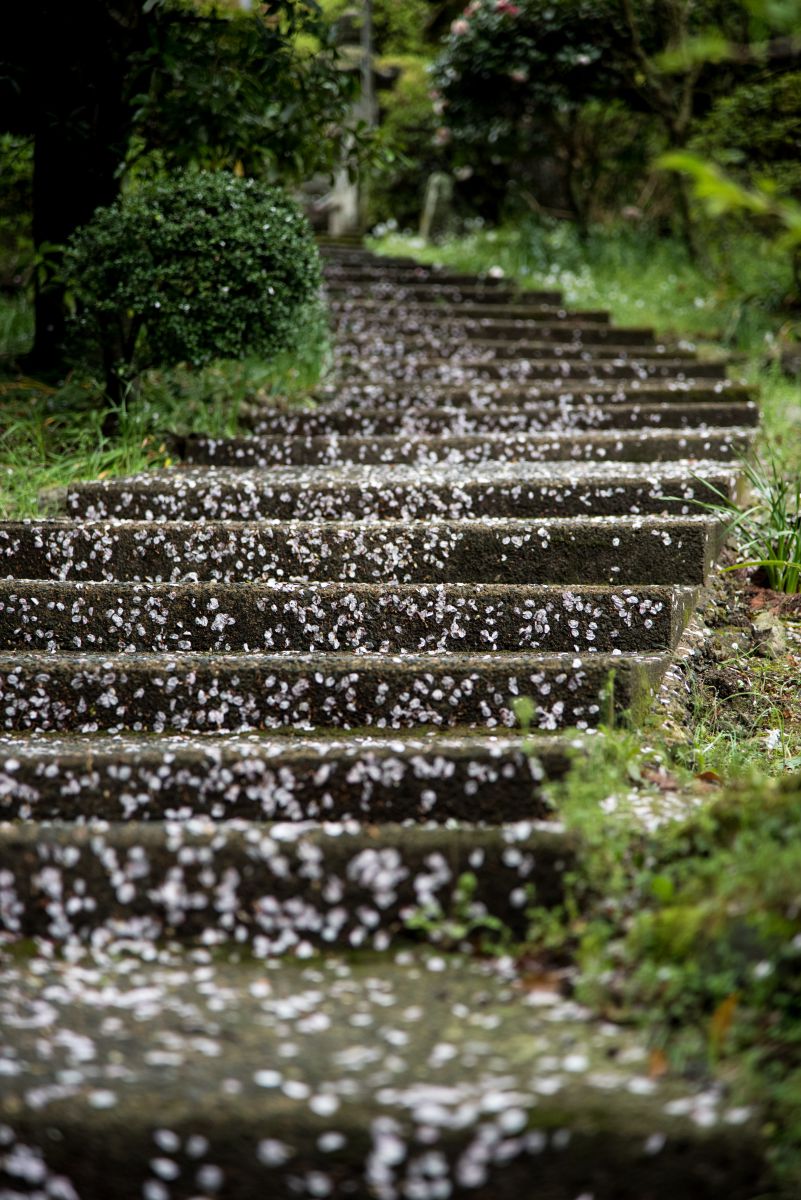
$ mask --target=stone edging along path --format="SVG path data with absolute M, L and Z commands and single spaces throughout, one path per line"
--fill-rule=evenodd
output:
M 499 966 L 413 947 L 405 925 L 420 906 L 457 903 L 467 873 L 476 880 L 471 902 L 520 933 L 528 900 L 558 904 L 576 849 L 542 802 L 541 782 L 565 772 L 567 743 L 602 720 L 610 671 L 618 708 L 646 711 L 716 554 L 720 529 L 693 504 L 707 479 L 729 491 L 758 417 L 752 397 L 717 364 L 657 343 L 649 330 L 616 329 L 603 312 L 570 313 L 558 296 L 371 255 L 354 243 L 326 247 L 326 281 L 337 337 L 337 376 L 310 412 L 252 407 L 250 438 L 187 440 L 180 468 L 71 487 L 59 518 L 0 524 L 0 920 L 5 954 L 0 971 L 0 1196 L 75 1200 L 256 1200 L 307 1197 L 649 1200 L 753 1196 L 761 1168 L 750 1118 L 717 1089 L 650 1077 L 644 1047 L 548 987 L 525 990 Z M 514 698 L 534 701 L 533 737 L 515 733 Z

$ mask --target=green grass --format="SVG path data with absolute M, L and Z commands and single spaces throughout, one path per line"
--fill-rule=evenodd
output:
M 238 433 L 239 411 L 245 399 L 268 400 L 269 396 L 304 397 L 315 384 L 324 365 L 327 350 L 322 314 L 311 313 L 303 352 L 283 355 L 270 362 L 254 360 L 215 362 L 200 370 L 180 367 L 167 371 L 148 371 L 130 387 L 117 414 L 117 427 L 112 437 L 102 432 L 110 407 L 97 380 L 74 377 L 56 389 L 14 371 L 14 359 L 28 348 L 32 330 L 30 307 L 24 300 L 0 301 L 0 359 L 7 367 L 0 375 L 0 517 L 27 517 L 42 512 L 41 493 L 61 488 L 79 480 L 123 475 L 171 464 L 169 437 L 201 432 L 220 437 Z
M 661 333 L 724 342 L 736 349 L 756 352 L 770 344 L 777 326 L 776 313 L 793 282 L 787 257 L 765 249 L 764 244 L 741 238 L 719 248 L 708 261 L 693 264 L 681 242 L 640 228 L 596 229 L 583 241 L 569 223 L 529 220 L 510 227 L 482 230 L 429 247 L 418 237 L 391 235 L 373 243 L 380 253 L 411 254 L 422 261 L 440 262 L 468 272 L 499 271 L 531 288 L 561 288 L 569 304 L 608 308 L 619 323 L 654 325 Z

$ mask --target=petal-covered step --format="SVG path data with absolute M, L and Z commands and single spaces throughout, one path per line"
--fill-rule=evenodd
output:
M 551 652 L 633 650 L 651 652 L 673 648 L 697 599 L 695 590 L 648 585 L 641 588 L 580 585 L 566 590 L 557 586 L 501 584 L 275 583 L 271 584 L 0 581 L 0 650 L 167 651 L 344 651 L 377 653 L 534 650 Z
M 502 365 L 510 361 L 537 360 L 580 360 L 599 363 L 629 361 L 651 365 L 674 357 L 674 352 L 663 344 L 645 345 L 636 341 L 630 342 L 622 335 L 606 343 L 594 343 L 571 339 L 529 339 L 518 341 L 484 339 L 384 339 L 339 339 L 333 354 L 334 361 L 346 369 L 353 359 L 368 361 L 383 369 L 386 363 L 392 364 L 396 359 L 433 359 L 466 364 L 491 362 Z M 688 355 L 682 355 L 689 362 L 698 361 Z
M 578 321 L 607 325 L 611 324 L 610 315 L 605 311 L 585 309 L 567 309 L 555 303 L 519 303 L 514 299 L 500 303 L 469 302 L 453 303 L 441 301 L 393 301 L 391 296 L 381 300 L 350 300 L 344 295 L 329 299 L 328 307 L 335 325 L 345 331 L 349 328 L 356 329 L 373 322 L 386 328 L 393 322 L 411 329 L 426 328 L 439 322 L 451 323 L 459 325 L 476 321 L 487 324 L 547 321 Z
M 249 408 L 242 421 L 256 434 L 292 436 L 318 436 L 335 433 L 352 436 L 391 435 L 446 435 L 453 436 L 497 432 L 545 432 L 558 435 L 596 429 L 658 428 L 679 429 L 735 426 L 752 427 L 758 423 L 759 409 L 753 402 L 734 403 L 723 399 L 718 402 L 665 403 L 569 404 L 558 405 L 534 402 L 531 406 L 470 408 L 460 407 L 373 408 L 353 406 L 336 409 L 296 410 L 277 409 L 268 405 Z M 195 439 L 176 439 L 180 456 L 185 456 Z
M 420 299 L 430 302 L 441 302 L 456 305 L 465 302 L 484 305 L 503 304 L 512 304 L 517 307 L 552 305 L 557 306 L 561 303 L 561 294 L 555 291 L 524 291 L 490 282 L 478 282 L 455 285 L 431 280 L 417 281 L 413 279 L 393 280 L 395 279 L 367 281 L 358 283 L 339 283 L 334 280 L 326 282 L 326 293 L 333 297 L 343 296 L 352 301 L 364 299 L 391 300 L 396 303 L 406 303 Z
M 576 382 L 556 380 L 525 382 L 510 380 L 475 380 L 459 383 L 376 381 L 368 379 L 325 384 L 315 392 L 314 400 L 324 412 L 359 405 L 374 409 L 406 411 L 420 406 L 477 409 L 517 407 L 527 409 L 550 405 L 568 408 L 625 404 L 679 404 L 723 402 L 739 407 L 754 400 L 754 389 L 727 379 L 689 380 L 617 380 Z M 270 400 L 270 411 L 275 411 L 276 401 Z
M 63 501 L 68 514 L 90 519 L 121 516 L 130 519 L 314 519 L 519 517 L 535 517 L 698 512 L 697 501 L 710 497 L 708 484 L 724 494 L 732 493 L 737 471 L 720 462 L 699 460 L 693 463 L 494 463 L 488 466 L 394 465 L 256 469 L 201 467 L 173 468 L 125 478 L 93 481 L 70 486 Z
M 44 1196 L 93 1200 L 184 1200 L 218 1197 L 222 1200 L 365 1200 L 369 1197 L 470 1198 L 474 1200 L 676 1200 L 747 1200 L 764 1192 L 758 1117 L 707 1084 L 671 1077 L 653 1078 L 647 1045 L 632 1031 L 591 1020 L 587 1012 L 546 985 L 525 991 L 486 963 L 408 952 L 394 961 L 388 956 L 330 956 L 307 963 L 247 961 L 237 964 L 176 950 L 151 963 L 106 954 L 26 966 L 11 958 L 0 969 L 0 1024 L 9 1035 L 0 1111 L 5 1143 L 0 1148 L 12 1196 Z M 44 1023 L 64 1034 L 50 1039 L 47 1071 L 41 1055 Z
M 301 654 L 209 654 L 121 655 L 19 652 L 0 654 L 0 729 L 8 731 L 197 731 L 327 727 L 388 729 L 516 727 L 514 704 L 519 695 L 533 699 L 533 728 L 594 727 L 617 712 L 630 711 L 635 719 L 647 708 L 669 662 L 669 655 L 618 654 L 464 653 L 407 655 L 327 653 Z
M 563 776 L 578 745 L 575 738 L 555 734 L 523 737 L 474 733 L 392 737 L 373 735 L 326 737 L 289 731 L 285 734 L 173 735 L 18 735 L 0 738 L 0 819 L 85 821 L 95 818 L 116 821 L 187 820 L 200 815 L 216 820 L 293 821 L 443 822 L 453 820 L 492 824 L 548 817 L 551 811 L 542 794 L 542 783 Z
M 344 386 L 367 375 L 373 384 L 388 381 L 438 382 L 444 384 L 460 384 L 472 379 L 488 378 L 514 381 L 575 380 L 621 380 L 726 378 L 726 362 L 696 360 L 692 358 L 640 357 L 558 357 L 558 346 L 550 346 L 547 356 L 515 359 L 454 355 L 449 358 L 408 355 L 397 359 L 390 357 L 345 359 Z
M 531 306 L 495 305 L 482 309 L 478 315 L 471 313 L 469 305 L 451 309 L 438 305 L 411 305 L 404 307 L 383 308 L 380 304 L 350 304 L 345 301 L 331 305 L 334 328 L 343 332 L 374 330 L 379 334 L 386 333 L 426 332 L 434 328 L 443 333 L 450 329 L 457 331 L 486 331 L 486 336 L 517 336 L 520 330 L 537 329 L 543 324 L 559 326 L 572 325 L 610 328 L 610 315 L 602 310 L 582 309 L 571 310 L 551 305 Z
M 382 521 L 348 522 L 261 521 L 249 524 L 230 521 L 83 521 L 49 520 L 0 523 L 0 578 L 171 581 L 191 578 L 236 583 L 245 580 L 361 581 L 406 582 L 606 583 L 703 584 L 711 567 L 723 526 L 704 515 L 681 517 L 607 517 L 520 519 L 487 518 L 463 521 Z
M 457 286 L 481 286 L 509 288 L 509 282 L 489 276 L 478 276 L 443 268 L 427 267 L 411 262 L 398 261 L 387 265 L 370 262 L 329 261 L 324 263 L 323 278 L 331 284 L 362 284 L 383 283 L 389 280 Z
M 183 442 L 183 456 L 189 463 L 255 467 L 351 464 L 413 463 L 418 464 L 482 464 L 490 462 L 543 462 L 569 460 L 580 462 L 673 462 L 677 460 L 728 460 L 741 457 L 753 437 L 753 428 L 733 427 L 703 429 L 645 428 L 568 433 L 486 432 L 471 434 L 393 434 L 369 436 L 349 436 L 336 433 L 307 436 L 260 435 L 219 439 L 196 437 Z
M 510 323 L 475 323 L 471 325 L 454 322 L 431 323 L 422 328 L 415 323 L 376 326 L 370 325 L 363 329 L 354 321 L 349 320 L 341 324 L 338 340 L 345 344 L 362 345 L 367 353 L 374 354 L 381 345 L 408 346 L 410 352 L 417 352 L 426 347 L 494 347 L 499 354 L 524 354 L 526 343 L 543 344 L 562 342 L 600 348 L 606 345 L 636 347 L 644 351 L 655 344 L 654 332 L 649 328 L 621 327 L 576 321 L 550 322 L 546 321 Z
M 342 823 L 214 821 L 198 819 L 177 821 L 65 823 L 0 822 L 0 868 L 6 932 L 22 938 L 43 937 L 59 942 L 103 937 L 189 940 L 209 947 L 217 943 L 250 944 L 259 956 L 307 952 L 314 947 L 385 949 L 406 932 L 406 918 L 429 903 L 453 910 L 467 872 L 475 872 L 476 885 L 469 901 L 519 934 L 525 929 L 527 904 L 555 905 L 564 898 L 564 874 L 575 864 L 571 839 L 547 822 L 526 821 L 495 827 Z

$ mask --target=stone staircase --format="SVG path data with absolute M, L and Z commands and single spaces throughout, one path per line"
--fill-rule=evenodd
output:
M 747 390 L 686 349 L 659 345 L 648 330 L 615 329 L 604 312 L 567 312 L 558 296 L 367 254 L 357 243 L 326 246 L 326 281 L 336 333 L 337 374 L 312 409 L 251 407 L 249 438 L 186 440 L 180 468 L 71 487 L 56 518 L 0 524 L 0 922 L 6 954 L 0 968 L 0 1196 L 90 1200 L 287 1200 L 297 1197 L 667 1200 L 677 1195 L 749 1200 L 762 1173 L 753 1120 L 717 1087 L 654 1078 L 637 1036 L 591 1018 L 549 977 L 522 979 L 502 964 L 421 948 L 408 935 L 409 914 L 439 909 L 499 919 L 520 935 L 529 903 L 558 904 L 577 851 L 543 800 L 542 781 L 565 773 L 570 743 L 616 711 L 646 712 L 717 551 L 720 528 L 694 504 L 709 482 L 728 494 L 736 485 L 736 457 L 752 437 L 758 412 Z M 513 703 L 526 696 L 534 705 L 531 737 L 517 731 Z

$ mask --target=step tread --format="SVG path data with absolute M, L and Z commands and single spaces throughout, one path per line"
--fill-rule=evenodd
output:
M 486 965 L 408 953 L 396 961 L 331 958 L 302 965 L 220 963 L 172 951 L 153 965 L 124 963 L 110 956 L 60 964 L 8 964 L 2 968 L 4 1024 L 14 1030 L 16 1073 L 5 1081 L 0 1118 L 8 1122 L 20 1172 L 40 1161 L 27 1145 L 42 1146 L 41 1179 L 66 1176 L 80 1197 L 94 1196 L 97 1179 L 115 1200 L 221 1190 L 239 1200 L 309 1196 L 425 1195 L 468 1194 L 484 1200 L 524 1196 L 533 1176 L 539 1193 L 565 1200 L 592 1193 L 598 1200 L 640 1200 L 644 1196 L 748 1199 L 759 1184 L 757 1121 L 712 1089 L 675 1078 L 649 1079 L 647 1050 L 636 1035 L 607 1024 L 592 1024 L 587 1013 L 546 983 L 522 993 Z M 48 1070 L 63 1082 L 44 1092 L 39 1042 L 44 1011 L 54 1026 L 72 1034 L 54 1042 Z M 75 1063 L 79 1045 L 93 1051 Z M 298 1193 L 298 1179 L 313 1190 Z

